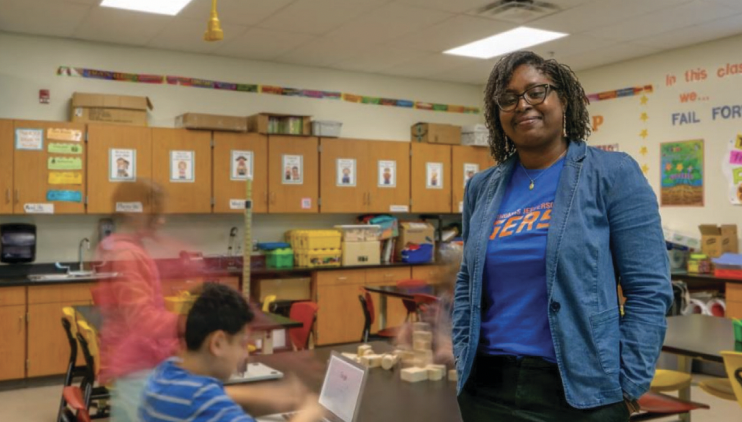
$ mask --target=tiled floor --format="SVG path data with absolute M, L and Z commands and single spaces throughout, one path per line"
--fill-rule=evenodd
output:
M 0 391 L 0 421 L 47 422 L 54 422 L 61 392 L 58 385 L 16 389 L 12 390 Z M 737 403 L 716 398 L 705 393 L 697 387 L 692 387 L 692 400 L 710 405 L 711 409 L 706 411 L 702 410 L 694 412 L 692 416 L 692 422 L 737 422 L 742 421 L 742 409 Z M 676 421 L 677 417 L 656 420 L 662 422 Z M 698 381 L 700 377 L 696 376 L 694 381 Z

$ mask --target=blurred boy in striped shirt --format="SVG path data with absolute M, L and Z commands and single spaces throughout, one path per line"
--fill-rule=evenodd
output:
M 185 337 L 187 349 L 182 358 L 170 358 L 158 366 L 148 380 L 139 412 L 140 419 L 145 422 L 172 422 L 177 421 L 208 422 L 254 422 L 253 418 L 249 415 L 226 394 L 223 384 L 247 360 L 248 324 L 254 317 L 245 299 L 236 291 L 226 286 L 208 283 L 187 316 Z M 302 410 L 293 418 L 291 422 L 315 422 L 322 419 L 324 411 L 315 397 L 308 397 Z

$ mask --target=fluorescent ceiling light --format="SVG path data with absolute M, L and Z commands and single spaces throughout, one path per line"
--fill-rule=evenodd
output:
M 567 36 L 568 34 L 524 27 L 521 27 L 508 31 L 483 39 L 443 52 L 447 54 L 487 59 L 554 40 Z
M 173 16 L 178 14 L 185 6 L 189 4 L 192 0 L 103 0 L 101 4 L 102 7 L 107 7 L 123 9 L 142 12 L 158 14 L 169 15 Z

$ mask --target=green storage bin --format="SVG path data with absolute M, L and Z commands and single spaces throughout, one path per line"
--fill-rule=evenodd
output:
M 277 249 L 267 252 L 266 251 L 267 261 L 267 266 L 270 268 L 282 269 L 285 268 L 293 268 L 294 264 L 294 251 L 290 248 L 283 248 L 281 249 Z

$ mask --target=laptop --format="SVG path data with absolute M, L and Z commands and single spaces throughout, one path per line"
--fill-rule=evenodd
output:
M 355 362 L 342 357 L 339 353 L 332 351 L 319 399 L 319 404 L 327 411 L 327 416 L 321 422 L 357 422 L 358 412 L 366 381 L 368 372 L 367 368 Z M 255 420 L 258 422 L 288 422 L 296 412 L 289 412 L 260 417 Z

